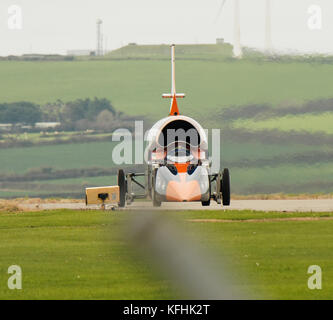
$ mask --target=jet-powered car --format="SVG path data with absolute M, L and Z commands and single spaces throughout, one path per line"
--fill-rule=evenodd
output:
M 175 83 L 175 46 L 171 45 L 172 63 L 172 94 L 164 94 L 163 98 L 172 98 L 169 116 L 158 121 L 150 130 L 147 137 L 148 143 L 146 150 L 147 167 L 145 173 L 126 173 L 121 168 L 118 172 L 118 181 L 119 193 L 112 198 L 118 201 L 119 208 L 131 204 L 135 199 L 144 198 L 151 199 L 155 207 L 161 206 L 162 202 L 188 202 L 199 201 L 204 206 L 209 206 L 212 199 L 225 206 L 230 206 L 230 181 L 229 170 L 225 169 L 221 172 L 211 173 L 211 162 L 208 156 L 208 139 L 205 131 L 198 122 L 191 118 L 180 114 L 178 107 L 177 98 L 184 98 L 186 94 L 177 94 Z M 99 194 L 96 188 L 86 189 L 86 203 L 97 203 L 96 198 L 103 202 L 112 197 L 106 193 Z M 144 191 L 140 194 L 134 192 L 133 183 Z M 138 182 L 137 177 L 145 177 L 145 183 Z

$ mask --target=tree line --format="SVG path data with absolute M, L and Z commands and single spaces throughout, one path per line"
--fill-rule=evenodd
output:
M 107 131 L 116 127 L 129 127 L 132 119 L 121 112 L 117 112 L 109 100 L 104 98 L 98 98 L 88 99 L 79 99 L 69 102 L 65 102 L 58 100 L 53 103 L 48 103 L 42 106 L 31 102 L 26 102 L 0 103 L 0 124 L 11 124 L 16 128 L 23 125 L 33 126 L 39 122 L 57 122 L 61 123 L 61 129 L 66 130 L 73 130 L 96 129 Z

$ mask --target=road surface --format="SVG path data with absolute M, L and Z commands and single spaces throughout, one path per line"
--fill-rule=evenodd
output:
M 211 207 L 202 207 L 200 203 L 163 203 L 160 208 L 153 208 L 151 202 L 135 202 L 124 210 L 149 210 L 153 209 L 162 210 L 219 210 L 223 209 L 228 210 L 244 210 L 267 211 L 292 212 L 333 212 L 333 199 L 312 199 L 308 200 L 233 200 L 230 207 L 223 207 L 211 201 Z M 86 207 L 82 201 L 77 203 L 29 203 L 25 204 L 25 203 L 20 204 L 20 207 L 27 210 L 31 210 L 38 209 L 36 210 L 68 209 L 97 209 L 97 206 L 92 206 Z

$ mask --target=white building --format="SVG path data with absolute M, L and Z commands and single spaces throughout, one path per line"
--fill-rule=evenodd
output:
M 68 56 L 88 56 L 95 55 L 95 52 L 92 50 L 68 50 L 67 53 Z

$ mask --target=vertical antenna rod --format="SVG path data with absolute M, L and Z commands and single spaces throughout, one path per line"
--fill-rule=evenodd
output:
M 172 67 L 171 65 L 172 69 L 172 82 L 171 86 L 172 90 L 172 95 L 173 97 L 176 93 L 176 89 L 175 76 L 175 46 L 174 43 L 171 47 L 171 53 Z
M 185 98 L 185 94 L 177 94 L 176 91 L 175 71 L 175 70 L 175 44 L 171 45 L 171 93 L 169 94 L 163 94 L 162 97 L 164 98 L 168 98 L 172 99 L 170 108 L 170 112 L 169 115 L 171 116 L 175 116 L 179 115 L 179 111 L 177 102 L 177 98 Z

